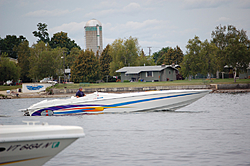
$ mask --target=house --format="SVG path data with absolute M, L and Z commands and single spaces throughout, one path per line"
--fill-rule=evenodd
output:
M 246 79 L 246 78 L 250 79 L 250 62 L 249 65 L 246 71 L 247 72 L 240 73 L 239 75 L 239 79 Z
M 224 65 L 224 69 L 223 72 L 219 73 L 219 77 L 217 78 L 223 78 L 221 79 L 226 78 L 234 78 L 233 71 L 233 67 L 227 65 L 225 67 Z M 243 72 L 239 70 L 238 69 L 237 76 L 240 80 L 241 79 L 246 79 L 246 78 L 250 79 L 250 62 L 249 65 L 247 69 L 245 69 L 247 70 Z
M 178 75 L 178 69 L 174 68 L 176 67 L 171 65 L 166 65 L 162 64 L 164 65 L 152 66 L 138 66 L 128 67 L 124 67 L 116 71 L 117 73 L 121 73 L 121 82 L 124 82 L 125 80 L 134 82 L 135 81 L 143 81 L 148 82 L 161 81 L 176 80 L 176 76 Z

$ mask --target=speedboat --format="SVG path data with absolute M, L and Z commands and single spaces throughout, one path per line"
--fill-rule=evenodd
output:
M 80 137 L 84 136 L 83 128 L 78 126 L 71 126 L 49 125 L 46 123 L 41 125 L 37 125 L 33 122 L 25 121 L 28 125 L 0 125 L 0 165 L 23 166 L 35 165 L 37 166 L 42 165 L 52 158 L 57 154 L 68 146 Z
M 123 93 L 119 94 L 115 93 L 109 93 L 95 92 L 79 98 L 73 97 L 65 99 L 44 100 L 40 102 L 33 105 L 26 109 L 21 110 L 25 112 L 24 115 L 31 116 L 41 116 L 64 115 L 73 115 L 86 114 L 93 113 L 91 114 L 102 113 L 116 113 L 133 112 L 146 111 L 169 110 L 175 110 L 179 108 L 183 107 L 199 99 L 209 93 L 212 90 L 166 90 L 162 91 L 151 91 L 145 92 Z

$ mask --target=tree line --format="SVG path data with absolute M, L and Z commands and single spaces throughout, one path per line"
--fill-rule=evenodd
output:
M 95 53 L 91 50 L 82 50 L 75 42 L 69 38 L 65 32 L 57 32 L 50 40 L 46 23 L 37 23 L 38 31 L 34 31 L 33 35 L 38 38 L 37 43 L 29 47 L 29 42 L 24 36 L 7 35 L 5 39 L 0 38 L 1 61 L 0 64 L 0 81 L 6 81 L 10 79 L 16 80 L 20 78 L 23 82 L 38 81 L 45 77 L 52 76 L 55 78 L 63 74 L 63 65 L 71 69 L 71 81 L 78 82 L 94 82 L 98 80 L 111 80 L 113 76 L 118 75 L 115 71 L 125 66 L 143 66 L 167 64 L 177 64 L 181 66 L 180 72 L 185 77 L 192 75 L 200 74 L 212 76 L 218 71 L 222 71 L 224 66 L 227 65 L 233 68 L 236 76 L 236 72 L 240 72 L 246 69 L 250 62 L 249 41 L 245 30 L 237 30 L 233 25 L 225 26 L 217 26 L 211 34 L 212 40 L 210 41 L 206 40 L 202 42 L 197 35 L 186 44 L 186 51 L 185 55 L 178 45 L 174 48 L 166 47 L 155 53 L 151 56 L 146 56 L 142 48 L 141 50 L 137 38 L 130 37 L 127 39 L 117 39 L 111 44 L 106 46 L 101 54 Z M 18 63 L 10 62 L 7 57 L 17 59 Z
M 23 36 L 16 37 L 15 35 L 7 35 L 4 39 L 0 38 L 0 54 L 1 52 L 0 73 L 1 73 L 0 84 L 8 80 L 12 80 L 16 81 L 20 79 L 24 82 L 36 82 L 45 77 L 52 76 L 55 78 L 62 74 L 63 58 L 61 58 L 65 56 L 66 66 L 71 66 L 76 57 L 81 49 L 75 42 L 75 41 L 70 39 L 65 32 L 61 32 L 55 33 L 51 39 L 49 37 L 47 26 L 45 23 L 37 23 L 38 31 L 31 32 L 38 38 L 37 42 L 30 47 L 27 39 Z M 16 59 L 17 63 L 13 61 L 8 62 L 13 65 L 6 66 L 5 63 L 8 57 Z M 16 66 L 15 70 L 16 72 L 12 74 L 8 74 L 8 71 L 15 71 L 9 68 Z
M 186 77 L 193 75 L 193 76 L 199 73 L 204 75 L 208 74 L 210 78 L 210 76 L 218 71 L 222 71 L 226 65 L 233 70 L 234 78 L 235 83 L 236 81 L 236 74 L 246 71 L 250 64 L 250 49 L 249 51 L 250 41 L 246 33 L 243 29 L 239 30 L 233 25 L 224 26 L 219 25 L 215 29 L 211 34 L 212 39 L 210 42 L 206 39 L 203 43 L 198 36 L 195 36 L 194 39 L 190 39 L 186 47 L 187 51 L 181 64 L 181 71 L 183 76 Z

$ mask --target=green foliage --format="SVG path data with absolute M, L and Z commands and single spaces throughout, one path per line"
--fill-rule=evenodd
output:
M 53 34 L 53 37 L 52 37 L 50 42 L 49 43 L 51 47 L 51 48 L 55 48 L 59 47 L 63 48 L 63 47 L 67 48 L 67 52 L 68 50 L 67 54 L 69 54 L 69 52 L 72 48 L 76 47 L 80 50 L 81 48 L 76 44 L 74 40 L 70 41 L 72 40 L 68 37 L 67 38 L 67 33 L 60 31 L 62 32 L 60 32 Z
M 49 52 L 50 56 L 49 58 L 51 61 L 50 60 L 50 65 L 53 65 L 49 67 L 51 68 L 47 68 L 51 70 L 48 74 L 50 74 L 47 76 L 50 76 L 57 77 L 57 76 L 62 74 L 64 72 L 61 72 L 63 68 L 63 61 L 64 59 L 60 58 L 64 56 L 66 48 L 61 48 L 57 47 L 59 48 L 54 49 Z
M 39 38 L 38 43 L 29 48 L 29 44 L 25 37 L 21 36 L 17 37 L 14 35 L 7 35 L 4 39 L 0 38 L 0 49 L 2 54 L 1 61 L 1 72 L 0 78 L 3 80 L 18 79 L 19 75 L 24 82 L 29 81 L 31 77 L 36 81 L 45 77 L 52 76 L 57 76 L 62 74 L 63 64 L 70 67 L 74 73 L 76 82 L 96 82 L 101 74 L 101 79 L 105 80 L 106 75 L 118 75 L 115 71 L 125 66 L 136 66 L 160 64 L 170 64 L 174 63 L 181 64 L 181 73 L 185 77 L 191 75 L 195 75 L 199 73 L 206 75 L 207 73 L 214 74 L 217 70 L 222 71 L 226 64 L 234 69 L 236 79 L 236 72 L 245 71 L 250 62 L 250 50 L 249 48 L 250 42 L 244 30 L 238 30 L 233 25 L 223 26 L 217 26 L 211 35 L 213 40 L 210 42 L 206 40 L 203 42 L 196 36 L 188 41 L 186 54 L 184 57 L 182 50 L 177 46 L 174 48 L 166 47 L 155 53 L 151 56 L 145 56 L 143 50 L 140 50 L 137 38 L 130 37 L 127 39 L 118 39 L 113 42 L 111 46 L 108 45 L 104 50 L 100 56 L 98 52 L 96 58 L 93 53 L 88 50 L 80 52 L 80 48 L 75 42 L 69 38 L 65 32 L 59 32 L 53 35 L 50 42 L 47 26 L 45 23 L 37 23 L 38 31 L 33 31 L 34 36 Z M 8 56 L 14 58 L 18 58 L 18 66 L 5 57 Z M 63 56 L 65 59 L 60 58 Z M 81 59 L 79 56 L 81 53 Z
M 139 54 L 139 49 L 140 51 L 139 46 L 138 39 L 136 38 L 132 38 L 130 35 L 129 39 L 124 40 L 125 54 L 122 58 L 123 60 L 124 58 L 124 65 L 127 66 L 132 66 L 136 65 L 136 60 Z
M 237 38 L 239 42 L 245 44 L 243 45 L 248 45 L 249 43 L 248 36 L 246 35 L 246 31 L 242 30 L 237 30 L 235 26 L 231 25 L 225 26 L 220 26 L 222 25 L 215 27 L 215 31 L 212 31 L 211 35 L 212 37 L 212 42 L 216 44 L 216 45 L 219 49 L 223 50 L 231 43 L 230 39 L 235 39 Z
M 106 80 L 106 76 L 109 75 L 110 71 L 110 64 L 112 60 L 112 58 L 109 51 L 111 46 L 109 45 L 107 45 L 105 49 L 103 51 L 101 55 L 99 60 L 100 66 L 100 75 L 101 79 L 105 81 Z
M 186 77 L 190 75 L 195 75 L 199 73 L 205 75 L 209 74 L 211 77 L 211 74 L 215 74 L 217 70 L 217 63 L 218 65 L 217 56 L 218 48 L 216 47 L 214 43 L 209 43 L 206 39 L 204 42 L 200 41 L 199 37 L 195 36 L 195 38 L 193 39 L 188 41 L 187 49 L 187 53 L 184 58 L 183 62 L 181 65 L 181 73 L 182 73 L 184 77 Z
M 139 66 L 145 66 L 143 65 L 148 66 L 154 65 L 154 61 L 152 56 L 146 56 L 143 50 L 143 48 L 140 52 L 140 54 L 137 59 L 136 61 L 136 65 Z
M 39 23 L 37 24 L 38 30 L 39 31 L 35 31 L 31 32 L 35 35 L 34 36 L 39 38 L 37 42 L 43 41 L 44 43 L 48 43 L 50 41 L 48 32 L 46 31 L 48 31 L 46 23 Z
M 66 60 L 66 66 L 69 66 L 71 69 L 71 65 L 72 67 L 74 63 L 78 56 L 79 56 L 80 50 L 78 47 L 73 47 L 71 50 L 69 55 L 67 55 Z
M 247 47 L 244 43 L 241 43 L 238 37 L 234 38 L 231 38 L 229 41 L 228 45 L 225 49 L 227 59 L 226 62 L 229 66 L 231 66 L 240 70 L 246 71 L 247 67 L 249 66 L 250 60 L 250 56 L 249 51 Z
M 63 51 L 61 48 L 57 48 L 52 50 L 49 45 L 47 45 L 42 41 L 38 43 L 33 45 L 31 49 L 31 55 L 29 59 L 30 66 L 29 75 L 33 80 L 37 81 L 45 77 L 52 76 L 56 76 L 61 68 L 62 68 L 62 61 L 61 56 L 63 55 Z
M 160 51 L 153 53 L 153 57 L 155 64 L 161 65 L 163 62 L 164 57 L 163 54 L 167 53 L 170 48 L 171 47 L 164 47 L 166 48 L 162 48 Z
M 0 81 L 1 81 L 5 82 L 9 80 L 17 81 L 19 79 L 20 73 L 20 69 L 16 64 L 16 63 L 10 60 L 7 56 L 8 56 L 7 53 L 2 53 L 0 59 Z
M 123 67 L 124 67 L 124 62 L 121 61 L 121 60 L 125 53 L 125 47 L 123 45 L 123 40 L 121 39 L 116 39 L 112 44 L 111 46 L 110 53 L 112 57 L 112 62 L 110 64 L 110 75 L 112 76 L 116 75 L 116 72 L 115 71 Z
M 78 83 L 81 82 L 94 82 L 99 79 L 99 64 L 97 59 L 92 51 L 86 50 L 85 52 L 83 51 L 82 50 L 73 65 L 71 71 L 71 80 Z
M 218 63 L 216 58 L 218 50 L 218 49 L 214 43 L 209 43 L 206 39 L 205 41 L 201 43 L 201 49 L 200 54 L 202 62 L 202 67 L 200 73 L 204 75 L 206 75 L 208 72 L 211 79 L 211 74 L 215 74 L 217 70 L 217 63 Z
M 139 51 L 139 46 L 137 38 L 128 37 L 130 38 L 128 39 L 117 39 L 112 43 L 110 51 L 110 55 L 112 56 L 112 61 L 110 64 L 110 75 L 113 76 L 118 74 L 115 71 L 125 66 L 132 66 L 136 65 L 136 61 L 138 57 Z
M 26 40 L 26 38 L 21 35 L 22 36 L 16 37 L 16 35 L 6 35 L 6 38 L 2 39 L 0 39 L 0 47 L 1 53 L 5 53 L 8 54 L 9 57 L 17 59 L 17 55 L 16 51 L 13 50 L 13 48 L 18 46 L 18 45 Z
M 181 74 L 185 77 L 192 75 L 194 76 L 199 73 L 205 75 L 209 74 L 210 77 L 212 75 L 210 74 L 215 74 L 218 69 L 218 57 L 217 59 L 219 49 L 218 48 L 214 43 L 209 43 L 208 40 L 203 41 L 205 42 L 200 41 L 199 37 L 195 35 L 194 39 L 189 39 L 187 47 L 186 45 L 187 51 L 187 52 L 182 63 L 181 64 Z
M 194 39 L 190 39 L 188 42 L 188 45 L 185 47 L 187 48 L 187 52 L 182 63 L 181 64 L 181 74 L 185 77 L 190 76 L 188 75 L 193 75 L 193 76 L 199 73 L 201 73 L 203 65 L 202 66 L 203 62 L 202 59 L 200 55 L 201 50 L 202 46 L 201 45 L 202 43 L 197 35 L 196 37 L 195 35 Z
M 160 62 L 158 60 L 158 65 L 159 63 L 164 64 L 170 65 L 173 64 L 180 64 L 183 60 L 184 55 L 183 54 L 182 49 L 181 51 L 180 47 L 176 46 L 176 48 L 172 49 L 171 46 L 168 50 L 166 54 L 165 52 L 159 60 L 163 60 Z
M 28 77 L 29 73 L 30 66 L 29 61 L 30 53 L 29 42 L 27 41 L 23 41 L 25 42 L 20 43 L 18 47 L 15 46 L 14 49 L 17 53 L 18 57 L 18 65 L 20 68 L 21 69 L 20 74 L 20 78 L 22 81 L 23 82 L 29 82 L 32 80 Z
M 232 25 L 228 25 L 227 27 L 225 26 L 217 26 L 213 32 L 212 30 L 212 42 L 217 46 L 219 50 L 217 54 L 218 67 L 221 71 L 225 65 L 227 65 L 233 68 L 235 72 L 234 77 L 235 83 L 236 81 L 236 73 L 237 69 L 247 70 L 246 69 L 250 62 L 250 58 L 249 49 L 250 41 L 248 40 L 248 36 L 246 35 L 246 31 L 242 30 L 238 30 Z

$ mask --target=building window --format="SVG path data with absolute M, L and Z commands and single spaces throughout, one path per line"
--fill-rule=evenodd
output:
M 153 77 L 153 72 L 152 71 L 148 71 L 147 73 L 146 71 L 146 77 Z
M 169 74 L 171 74 L 171 71 L 169 71 Z

